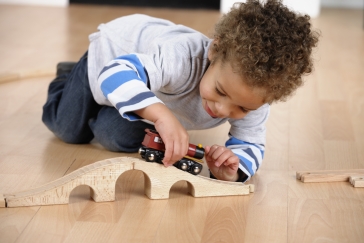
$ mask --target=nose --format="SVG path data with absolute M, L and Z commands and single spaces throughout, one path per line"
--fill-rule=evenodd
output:
M 225 102 L 220 102 L 218 103 L 217 103 L 215 107 L 216 107 L 219 117 L 221 117 L 225 118 L 230 116 L 231 110 L 229 107 L 229 105 L 224 103 Z
M 240 107 L 226 102 L 222 102 L 217 104 L 216 104 L 215 108 L 216 107 L 219 117 L 227 118 L 240 119 L 244 118 L 246 115 L 247 114 L 243 112 Z

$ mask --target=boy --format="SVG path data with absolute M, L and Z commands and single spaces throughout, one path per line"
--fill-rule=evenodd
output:
M 274 102 L 284 100 L 302 84 L 302 76 L 311 72 L 312 66 L 311 53 L 318 40 L 318 34 L 310 30 L 309 16 L 298 16 L 289 10 L 278 1 L 269 0 L 264 3 L 254 0 L 238 3 L 217 23 L 213 40 L 192 29 L 163 20 L 142 15 L 133 15 L 120 18 L 98 27 L 99 32 L 90 35 L 90 45 L 88 51 L 69 72 L 66 63 L 59 64 L 56 78 L 50 85 L 42 119 L 48 128 L 58 137 L 68 143 L 88 143 L 94 138 L 106 148 L 112 151 L 137 152 L 145 135 L 145 128 L 157 129 L 164 142 L 166 149 L 163 163 L 167 167 L 180 159 L 187 153 L 189 139 L 186 130 L 204 129 L 214 127 L 228 121 L 231 127 L 226 147 L 218 145 L 206 146 L 206 161 L 212 177 L 222 180 L 244 182 L 254 175 L 263 160 L 265 139 L 265 125 L 269 112 L 269 105 Z

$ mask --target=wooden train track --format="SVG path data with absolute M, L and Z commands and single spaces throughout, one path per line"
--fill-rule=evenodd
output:
M 162 165 L 157 163 L 149 163 L 136 158 L 126 157 L 119 157 L 96 162 L 83 167 L 65 176 L 40 187 L 17 193 L 0 195 L 0 207 L 15 207 L 45 205 L 68 204 L 70 195 L 73 189 L 81 185 L 86 185 L 90 187 L 91 195 L 95 202 L 115 201 L 115 184 L 117 179 L 123 172 L 131 170 L 139 170 L 144 173 L 145 193 L 150 199 L 168 199 L 170 189 L 176 181 L 184 180 L 188 182 L 188 189 L 190 194 L 194 197 L 229 196 L 236 195 L 246 195 L 254 191 L 254 186 L 250 184 L 246 184 L 235 182 L 228 182 L 216 180 L 200 176 L 196 176 L 178 169 L 172 166 L 166 168 Z
M 320 182 L 345 182 L 349 181 L 354 187 L 364 187 L 364 169 L 354 169 L 350 170 L 331 170 L 309 171 L 302 171 L 296 172 L 296 179 L 301 181 L 305 183 Z
M 56 73 L 55 67 L 51 69 L 41 69 L 27 70 L 23 70 L 15 72 L 12 72 L 0 73 L 0 84 L 3 83 L 15 81 L 23 79 L 33 78 L 47 76 L 51 76 L 55 77 Z

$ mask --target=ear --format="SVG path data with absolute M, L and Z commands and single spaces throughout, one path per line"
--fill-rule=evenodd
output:
M 218 39 L 215 38 L 210 45 L 208 52 L 208 58 L 210 61 L 211 62 L 214 58 L 215 54 L 218 50 Z

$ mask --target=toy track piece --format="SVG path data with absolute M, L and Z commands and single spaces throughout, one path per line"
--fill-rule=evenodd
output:
M 95 202 L 115 201 L 115 184 L 120 175 L 126 171 L 135 169 L 144 172 L 145 178 L 145 194 L 151 199 L 168 199 L 170 189 L 176 181 L 184 180 L 188 182 L 189 192 L 195 197 L 225 196 L 240 195 L 246 195 L 254 191 L 254 186 L 236 182 L 230 182 L 220 181 L 200 176 L 196 176 L 178 169 L 173 166 L 167 168 L 160 164 L 156 163 L 149 163 L 136 158 L 126 157 L 120 157 L 99 161 L 94 163 L 80 168 L 61 178 L 37 188 L 17 193 L 0 195 L 0 207 L 40 206 L 43 205 L 67 204 L 72 190 L 79 185 L 88 185 L 91 189 L 91 196 Z
M 65 176 L 54 181 L 34 189 L 12 194 L 6 194 L 4 195 L 6 202 L 6 207 L 31 206 L 42 205 L 65 204 L 69 203 L 69 197 L 72 190 L 76 187 L 82 185 L 88 185 L 91 189 L 91 196 L 95 202 L 111 201 L 115 201 L 115 183 L 119 176 L 125 171 L 133 169 L 133 163 L 136 158 L 114 158 L 97 162 L 83 167 Z
M 349 180 L 351 184 L 355 187 L 364 187 L 364 174 L 360 176 L 350 176 L 350 179 Z
M 145 174 L 145 194 L 151 199 L 165 199 L 169 198 L 169 192 L 171 187 L 177 182 L 183 180 L 188 182 L 188 189 L 190 194 L 195 197 L 227 196 L 240 195 L 248 195 L 250 192 L 254 192 L 254 186 L 244 184 L 240 182 L 229 182 L 212 179 L 198 175 L 196 176 L 178 169 L 172 166 L 168 167 L 164 167 L 163 165 L 155 163 L 147 163 L 143 161 L 135 162 L 134 169 L 143 171 Z
M 6 207 L 6 203 L 5 198 L 3 194 L 0 194 L 0 208 L 2 208 Z
M 55 71 L 53 68 L 52 70 L 48 69 L 43 69 L 45 70 L 27 70 L 19 71 L 15 73 L 0 73 L 0 84 L 2 83 L 29 78 L 33 78 L 47 76 L 53 76 L 55 75 Z
M 349 181 L 349 177 L 352 176 L 359 176 L 363 174 L 364 174 L 364 169 L 353 169 L 351 170 L 332 170 L 310 171 L 306 171 L 296 172 L 296 178 L 301 181 L 305 183 L 310 182 L 336 182 Z

